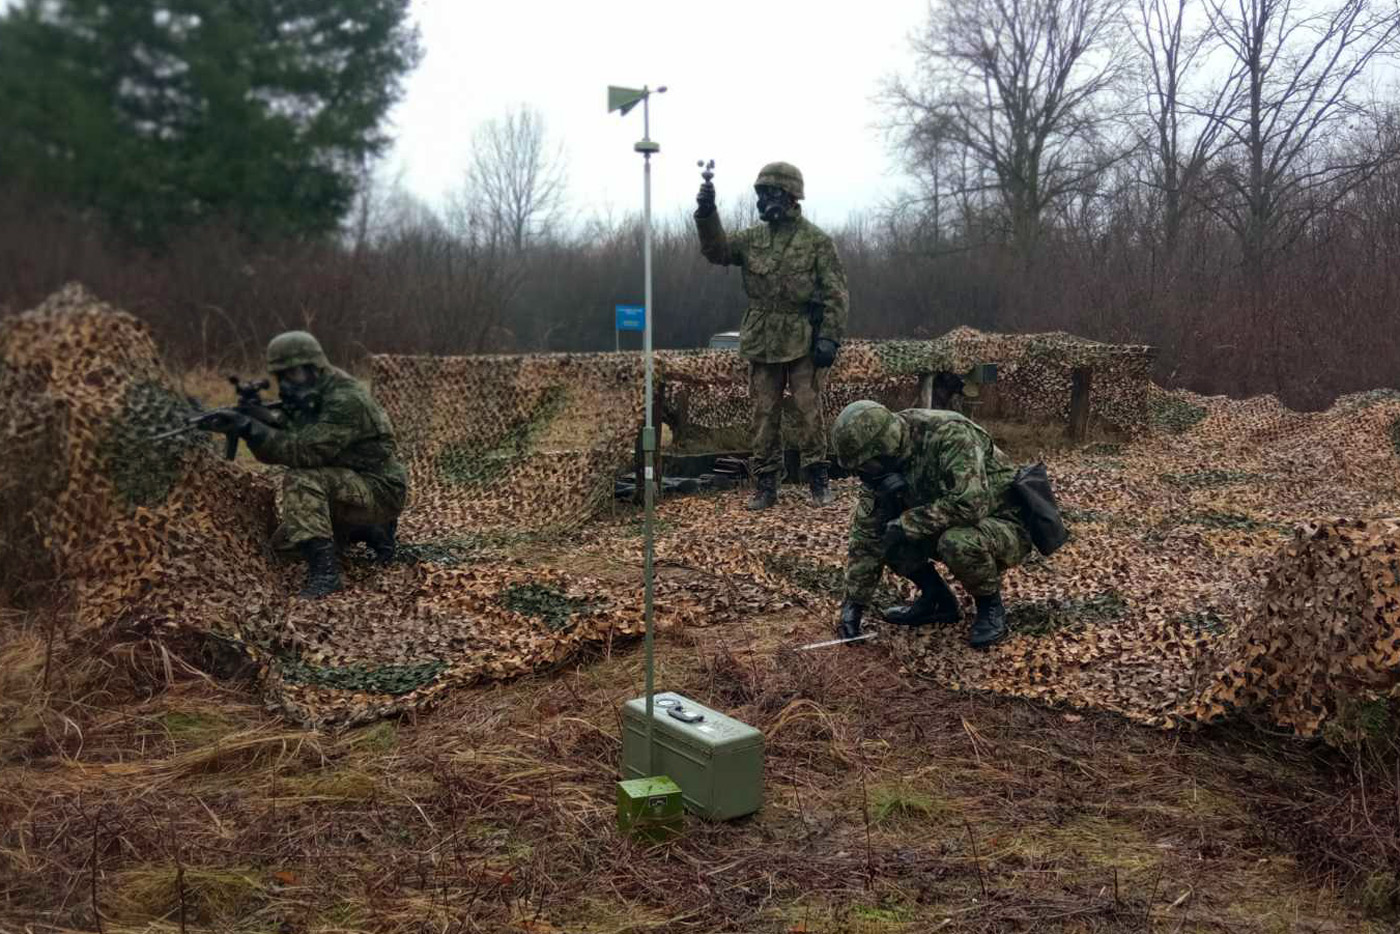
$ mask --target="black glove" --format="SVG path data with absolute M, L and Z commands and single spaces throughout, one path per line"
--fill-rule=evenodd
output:
M 227 434 L 231 434 L 241 437 L 245 436 L 253 420 L 248 416 L 234 409 L 224 408 L 211 411 L 199 419 L 198 428 L 206 431 Z
M 714 186 L 712 182 L 706 181 L 701 184 L 697 197 L 697 206 L 696 216 L 707 216 L 715 212 L 716 206 L 716 195 Z
M 905 544 L 908 540 L 907 534 L 900 521 L 896 519 L 886 524 L 883 532 L 881 541 L 882 553 L 887 554 L 892 550 Z
M 248 424 L 243 431 L 242 435 L 251 450 L 256 450 L 268 441 L 277 429 L 259 420 L 250 418 Z
M 826 368 L 833 365 L 840 345 L 832 340 L 825 338 L 817 338 L 813 352 L 814 367 L 819 368 Z
M 851 639 L 861 635 L 861 624 L 864 606 L 847 599 L 842 605 L 839 624 L 836 636 L 841 639 Z

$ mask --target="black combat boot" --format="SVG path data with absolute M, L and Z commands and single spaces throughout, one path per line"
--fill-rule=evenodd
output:
M 813 503 L 817 506 L 826 506 L 834 500 L 834 496 L 829 487 L 829 479 L 828 466 L 824 464 L 815 464 L 808 468 L 808 476 Z
M 1009 633 L 1005 609 L 999 593 L 991 595 L 975 597 L 977 612 L 970 632 L 969 643 L 973 648 L 983 649 L 1002 641 Z
M 881 614 L 887 622 L 897 625 L 914 626 L 929 624 L 950 624 L 960 622 L 961 616 L 958 601 L 933 564 L 927 564 L 917 576 L 910 578 L 920 589 L 919 597 L 911 604 L 886 608 Z
M 373 554 L 376 562 L 383 565 L 392 563 L 396 548 L 396 533 L 397 519 L 388 523 L 367 527 L 365 542 Z
M 333 540 L 321 538 L 305 541 L 300 544 L 299 549 L 307 565 L 305 584 L 299 596 L 306 599 L 317 599 L 341 589 L 340 569 Z
M 746 508 L 754 511 L 766 509 L 776 504 L 778 499 L 778 491 L 779 477 L 777 471 L 759 474 L 757 481 L 757 487 L 753 496 L 748 502 Z

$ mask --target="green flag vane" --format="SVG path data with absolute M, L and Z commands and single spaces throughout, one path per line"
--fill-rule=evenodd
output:
M 644 332 L 643 345 L 645 361 L 645 420 L 642 439 L 643 443 L 645 502 L 644 545 L 644 581 L 646 732 L 648 775 L 656 775 L 653 709 L 654 673 L 653 597 L 654 593 L 654 535 L 655 483 L 659 481 L 654 468 L 657 448 L 657 435 L 653 422 L 652 285 L 651 258 L 651 155 L 660 151 L 660 145 L 649 138 L 649 100 L 652 90 L 645 86 L 641 89 L 608 86 L 608 112 L 618 111 L 624 116 L 640 102 L 644 113 L 644 132 L 642 140 L 634 144 L 634 150 L 644 157 Z M 663 93 L 668 89 L 661 85 L 653 93 Z

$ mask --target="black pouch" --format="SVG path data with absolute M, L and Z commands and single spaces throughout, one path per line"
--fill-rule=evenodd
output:
M 1048 557 L 1068 540 L 1068 536 L 1053 495 L 1046 468 L 1042 462 L 1018 470 L 1011 484 L 1011 492 L 1020 507 L 1022 519 L 1037 550 Z

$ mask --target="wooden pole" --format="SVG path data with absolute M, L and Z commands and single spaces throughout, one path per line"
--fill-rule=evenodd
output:
M 1068 430 L 1067 435 L 1073 442 L 1081 443 L 1087 439 L 1090 410 L 1090 399 L 1093 370 L 1088 367 L 1076 367 L 1072 373 L 1072 389 Z

